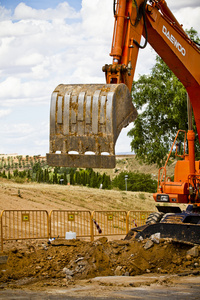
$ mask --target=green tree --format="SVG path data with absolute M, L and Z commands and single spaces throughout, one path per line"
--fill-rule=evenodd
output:
M 34 173 L 35 173 L 41 169 L 41 166 L 39 162 L 37 162 L 33 165 L 32 169 Z
M 63 180 L 64 178 L 63 184 L 66 185 L 67 183 L 67 173 L 68 172 L 64 171 Z
M 53 183 L 56 184 L 58 183 L 58 177 L 57 170 L 55 170 L 53 176 Z
M 27 178 L 30 179 L 31 179 L 31 173 L 29 169 L 27 173 Z
M 111 189 L 111 181 L 110 176 L 109 176 L 104 173 L 103 172 L 102 181 L 101 183 L 103 184 L 103 189 Z
M 89 186 L 94 188 L 98 187 L 98 176 L 93 170 L 90 177 L 90 182 Z
M 143 162 L 150 164 L 155 163 L 159 166 L 163 165 L 170 149 L 178 129 L 187 130 L 187 94 L 185 88 L 173 73 L 159 56 L 157 56 L 155 65 L 152 69 L 150 75 L 144 75 L 140 76 L 138 81 L 133 82 L 132 93 L 134 105 L 139 112 L 138 118 L 134 121 L 134 127 L 128 132 L 128 136 L 132 137 L 131 148 L 135 153 L 137 158 Z M 197 33 L 192 27 L 188 32 L 189 36 L 198 43 Z M 199 147 L 197 142 L 197 147 Z
M 125 190 L 125 175 L 128 175 L 127 186 L 127 190 L 130 191 L 138 191 L 149 192 L 151 193 L 156 192 L 157 188 L 157 181 L 153 179 L 152 179 L 150 174 L 146 174 L 138 172 L 125 172 L 123 171 L 113 179 L 112 184 L 115 187 L 117 187 L 122 190 Z
M 13 172 L 14 177 L 17 177 L 19 174 L 18 169 L 15 169 Z
M 43 182 L 49 183 L 49 173 L 48 169 L 44 169 L 44 175 Z
M 77 169 L 71 168 L 70 171 L 70 183 L 73 185 L 75 183 L 74 178 L 74 174 L 76 170 Z
M 7 178 L 7 176 L 5 172 L 5 169 L 2 174 L 3 179 L 4 178 Z

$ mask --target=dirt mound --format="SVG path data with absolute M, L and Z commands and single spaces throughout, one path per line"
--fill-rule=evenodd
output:
M 76 280 L 93 278 L 97 276 L 131 276 L 150 273 L 171 274 L 176 273 L 189 273 L 200 274 L 200 255 L 199 257 L 200 246 L 196 246 L 195 250 L 192 255 L 187 252 L 194 246 L 177 243 L 166 239 L 160 240 L 159 244 L 155 243 L 149 243 L 150 240 L 137 241 L 132 239 L 128 241 L 124 240 L 109 241 L 104 237 L 93 242 L 89 242 L 78 240 L 56 240 L 50 244 L 46 242 L 22 242 L 15 247 L 3 254 L 8 256 L 7 264 L 0 265 L 0 287 L 5 288 L 9 287 L 16 288 L 22 288 L 28 285 L 40 289 L 52 285 L 63 287 L 74 283 Z

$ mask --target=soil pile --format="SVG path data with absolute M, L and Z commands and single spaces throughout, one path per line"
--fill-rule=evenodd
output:
M 92 242 L 77 240 L 56 240 L 50 243 L 31 241 L 27 242 L 23 242 L 5 253 L 8 257 L 7 264 L 0 264 L 0 288 L 7 288 L 9 287 L 16 288 L 30 285 L 41 289 L 51 285 L 62 287 L 72 284 L 77 280 L 93 278 L 97 276 L 131 276 L 150 273 L 171 274 L 200 274 L 200 246 L 193 246 L 174 242 L 168 239 L 159 240 L 159 244 L 148 239 L 143 241 L 129 240 L 121 240 L 109 241 L 104 237 Z

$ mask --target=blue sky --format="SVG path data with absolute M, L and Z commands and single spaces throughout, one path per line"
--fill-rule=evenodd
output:
M 16 153 L 26 155 L 46 154 L 49 150 L 49 115 L 51 94 L 58 84 L 63 83 L 67 84 L 94 83 L 105 83 L 105 78 L 102 69 L 103 65 L 112 61 L 109 55 L 111 46 L 114 19 L 113 14 L 113 0 L 107 0 L 26 0 L 22 1 L 16 0 L 0 0 L 0 136 L 1 140 L 0 147 L 0 152 L 5 154 Z M 200 37 L 200 25 L 199 21 L 200 11 L 200 5 L 199 0 L 167 0 L 168 5 L 177 18 L 187 29 L 193 26 L 198 32 Z M 139 74 L 148 74 L 155 62 L 155 53 L 149 45 L 145 50 L 140 52 L 135 75 L 136 80 Z M 123 130 L 118 139 L 116 146 L 116 153 L 129 152 L 131 139 L 126 136 L 132 125 Z
M 0 5 L 5 6 L 6 8 L 14 10 L 17 5 L 22 2 L 23 2 L 27 5 L 33 7 L 31 8 L 40 9 L 45 9 L 50 8 L 48 7 L 55 8 L 60 2 L 64 2 L 65 1 L 55 0 L 22 0 L 24 1 L 16 0 L 1 0 L 0 3 Z M 69 5 L 77 10 L 80 10 L 81 8 L 81 0 L 68 0 Z

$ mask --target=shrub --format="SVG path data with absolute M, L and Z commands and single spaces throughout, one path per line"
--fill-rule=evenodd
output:
M 12 180 L 17 183 L 24 183 L 26 180 L 26 178 L 21 178 L 23 177 L 15 176 L 17 177 L 13 177 Z
M 112 183 L 113 187 L 117 187 L 122 190 L 125 190 L 125 175 L 128 175 L 127 186 L 127 190 L 130 191 L 152 192 L 156 192 L 157 188 L 157 181 L 153 179 L 152 179 L 150 174 L 146 174 L 138 172 L 127 172 L 123 171 L 113 179 Z

